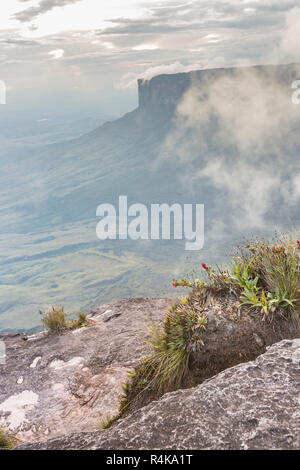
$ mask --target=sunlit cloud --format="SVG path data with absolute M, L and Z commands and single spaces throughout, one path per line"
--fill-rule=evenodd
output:
M 205 36 L 204 39 L 207 43 L 216 43 L 221 41 L 223 39 L 219 36 L 221 35 L 215 34 L 209 34 Z
M 256 9 L 251 7 L 247 8 L 243 8 L 245 9 L 243 10 L 245 14 L 252 15 L 256 13 Z
M 143 44 L 136 46 L 132 47 L 133 50 L 140 51 L 154 50 L 158 49 L 158 46 L 154 44 Z
M 102 42 L 101 44 L 108 49 L 114 49 L 115 47 L 113 43 L 109 42 Z
M 53 50 L 48 53 L 48 55 L 52 56 L 53 59 L 59 59 L 63 57 L 64 56 L 64 52 L 66 52 L 62 49 L 56 49 L 58 50 Z

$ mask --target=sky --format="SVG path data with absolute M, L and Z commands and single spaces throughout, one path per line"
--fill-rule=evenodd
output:
M 149 78 L 160 73 L 175 73 L 194 69 L 276 63 L 300 62 L 299 38 L 300 34 L 300 9 L 299 0 L 163 0 L 1 0 L 0 11 L 0 78 L 7 86 L 7 108 L 25 113 L 34 110 L 42 115 L 59 110 L 78 114 L 90 110 L 108 115 L 119 115 L 134 108 L 137 103 L 136 78 Z

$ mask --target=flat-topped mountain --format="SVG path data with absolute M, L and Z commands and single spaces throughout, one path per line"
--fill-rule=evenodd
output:
M 256 234 L 266 235 L 282 228 L 299 225 L 299 141 L 300 107 L 292 103 L 293 84 L 300 76 L 299 64 L 231 69 L 202 70 L 185 74 L 161 75 L 147 81 L 139 81 L 139 105 L 137 109 L 77 139 L 38 148 L 26 148 L 1 156 L 0 193 L 0 221 L 2 233 L 0 245 L 1 280 L 0 331 L 28 330 L 39 326 L 38 310 L 50 304 L 64 305 L 67 311 L 87 311 L 97 304 L 133 296 L 171 296 L 170 278 L 198 269 L 199 261 L 224 262 L 224 246 L 230 246 L 232 241 Z M 196 203 L 205 205 L 205 248 L 192 257 L 184 250 L 185 240 L 155 241 L 112 240 L 100 241 L 96 238 L 96 208 L 103 202 L 117 206 L 119 195 L 127 195 L 129 204 L 141 203 L 149 207 L 154 203 Z
M 202 87 L 207 90 L 212 83 L 226 77 L 233 79 L 238 77 L 240 73 L 250 74 L 254 74 L 264 80 L 269 78 L 280 84 L 284 87 L 290 88 L 292 83 L 296 80 L 300 79 L 300 69 L 299 64 L 288 64 L 284 65 L 272 65 L 237 68 L 226 68 L 201 70 L 184 73 L 158 75 L 149 80 L 138 79 L 138 101 L 140 110 L 150 110 L 154 107 L 159 108 L 167 107 L 174 108 L 178 105 L 184 94 L 194 85 Z

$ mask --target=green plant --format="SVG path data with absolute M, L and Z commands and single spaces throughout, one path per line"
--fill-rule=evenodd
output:
M 174 287 L 182 286 L 200 290 L 214 290 L 215 294 L 233 294 L 240 299 L 242 306 L 248 306 L 250 310 L 260 312 L 267 316 L 271 313 L 281 312 L 299 318 L 300 294 L 300 241 L 292 237 L 286 237 L 277 241 L 278 245 L 270 246 L 263 242 L 256 241 L 248 244 L 243 248 L 239 248 L 239 256 L 233 257 L 231 266 L 222 270 L 216 270 L 202 262 L 201 266 L 206 272 L 209 281 L 205 283 L 196 282 L 191 283 L 184 280 L 172 282 Z
M 244 275 L 238 282 L 242 290 L 241 300 L 243 305 L 249 304 L 251 309 L 259 309 L 266 315 L 282 310 L 293 314 L 299 309 L 300 287 L 300 270 L 299 243 L 289 238 L 280 240 L 281 245 L 271 247 L 264 243 L 258 244 L 258 241 L 255 248 L 251 245 L 246 246 L 249 251 L 245 262 L 245 254 L 244 254 L 242 263 L 247 265 Z
M 67 322 L 67 327 L 68 329 L 72 329 L 83 328 L 81 327 L 87 326 L 88 322 L 87 319 L 87 315 L 82 313 L 78 313 L 78 318 Z
M 79 312 L 78 317 L 79 318 L 67 321 L 67 314 L 64 310 L 64 307 L 57 308 L 52 306 L 52 307 L 48 309 L 45 313 L 40 310 L 40 314 L 43 315 L 42 320 L 43 325 L 51 332 L 58 333 L 70 329 L 75 329 L 80 328 L 87 325 L 88 323 L 86 314 L 80 313 Z
M 64 310 L 64 307 L 58 308 L 51 306 L 44 314 L 41 310 L 39 313 L 43 315 L 42 320 L 43 325 L 49 330 L 53 332 L 59 332 L 67 328 L 67 323 L 66 319 L 67 315 Z
M 196 330 L 204 329 L 207 321 L 203 315 L 191 309 L 189 297 L 185 297 L 182 301 L 169 309 L 164 322 L 159 328 L 152 325 L 150 332 L 150 343 L 152 347 L 152 352 L 149 357 L 141 360 L 135 371 L 128 373 L 129 379 L 123 388 L 123 398 L 120 408 L 122 414 L 128 407 L 133 399 L 146 394 L 159 395 L 165 392 L 192 385 L 193 383 L 193 378 L 190 368 L 190 356 L 198 341 L 202 342 L 199 334 L 196 334 Z
M 248 290 L 255 293 L 259 292 L 260 288 L 257 286 L 259 278 L 257 275 L 253 280 L 252 276 L 253 274 L 249 266 L 250 263 L 244 262 L 237 263 L 233 258 L 232 260 L 232 265 L 228 272 L 228 282 L 235 284 L 237 284 L 239 288 Z
M 4 428 L 0 428 L 0 450 L 9 450 L 14 447 L 15 442 L 15 438 L 10 435 Z
M 115 416 L 111 417 L 108 415 L 100 420 L 99 423 L 99 429 L 101 430 L 108 429 L 120 418 L 120 414 L 116 414 Z

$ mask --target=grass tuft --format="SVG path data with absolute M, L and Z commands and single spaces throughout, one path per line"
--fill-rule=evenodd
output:
M 82 313 L 78 313 L 78 318 L 73 320 L 67 321 L 67 314 L 64 310 L 64 307 L 57 308 L 52 306 L 45 312 L 39 311 L 42 316 L 42 322 L 45 328 L 49 331 L 55 333 L 59 333 L 68 330 L 73 330 L 87 325 L 87 315 Z
M 8 450 L 12 449 L 15 444 L 15 438 L 3 428 L 0 428 L 0 450 Z
M 123 414 L 127 409 L 132 401 L 146 394 L 153 396 L 158 396 L 170 391 L 194 385 L 193 375 L 190 366 L 190 361 L 191 353 L 197 349 L 199 344 L 203 344 L 200 333 L 195 334 L 195 330 L 199 331 L 204 330 L 207 321 L 203 313 L 197 312 L 190 307 L 190 297 L 185 297 L 182 301 L 170 308 L 163 323 L 159 328 L 152 326 L 150 333 L 150 343 L 152 347 L 152 352 L 148 358 L 142 359 L 134 372 L 128 372 L 129 379 L 123 387 L 123 399 L 120 406 L 120 413 Z
M 113 417 L 110 417 L 109 415 L 104 418 L 102 418 L 99 422 L 99 429 L 102 430 L 109 429 L 121 416 L 122 415 L 118 414 Z

